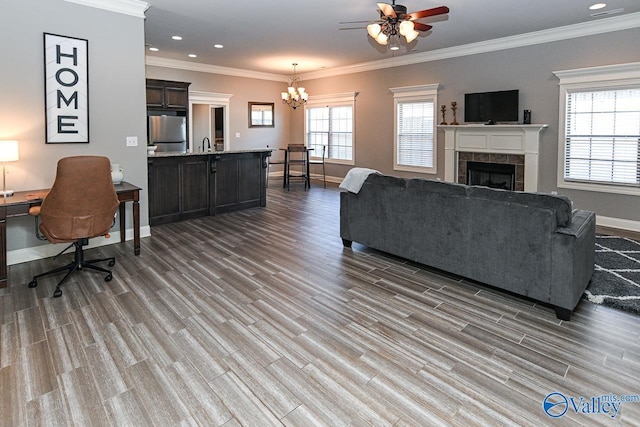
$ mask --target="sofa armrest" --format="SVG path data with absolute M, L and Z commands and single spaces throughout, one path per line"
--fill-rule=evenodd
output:
M 560 227 L 554 231 L 558 233 L 577 237 L 583 235 L 589 230 L 591 226 L 591 222 L 595 222 L 595 213 L 590 211 L 582 210 L 574 210 L 572 214 L 572 220 L 570 225 L 566 227 Z
M 582 210 L 574 210 L 571 226 L 558 228 L 554 240 L 554 258 L 552 294 L 551 300 L 556 307 L 569 312 L 575 308 L 588 284 L 594 271 L 595 255 L 595 228 L 596 216 L 594 212 Z

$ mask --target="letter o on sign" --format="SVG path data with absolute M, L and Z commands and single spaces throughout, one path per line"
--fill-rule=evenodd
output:
M 67 68 L 60 68 L 56 73 L 55 78 L 56 76 L 56 81 L 61 85 L 67 87 L 73 86 L 77 84 L 79 79 L 77 74 L 74 70 Z M 66 82 L 62 80 L 63 74 L 64 73 L 70 73 L 72 76 L 72 81 L 70 82 Z

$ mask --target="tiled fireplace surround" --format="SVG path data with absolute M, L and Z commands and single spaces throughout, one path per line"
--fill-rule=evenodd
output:
M 541 131 L 546 128 L 547 124 L 533 124 L 529 125 L 444 125 L 439 127 L 444 130 L 445 138 L 445 154 L 444 177 L 445 181 L 466 183 L 467 162 L 471 161 L 487 163 L 501 163 L 514 164 L 516 168 L 516 190 L 534 192 L 538 190 L 538 178 L 539 172 L 538 157 Z
M 471 162 L 488 163 L 507 164 L 515 166 L 515 191 L 524 191 L 524 166 L 525 155 L 511 154 L 481 153 L 467 152 L 458 152 L 458 183 L 466 184 L 467 180 L 467 163 Z

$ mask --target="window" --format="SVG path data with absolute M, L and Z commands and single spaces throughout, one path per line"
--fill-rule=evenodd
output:
M 562 187 L 631 194 L 640 194 L 640 67 L 636 63 L 635 70 L 638 78 L 630 77 L 634 74 L 633 67 L 622 66 L 598 67 L 591 69 L 556 72 L 561 81 L 561 110 L 558 187 Z
M 395 88 L 390 89 L 394 94 L 395 116 L 394 156 L 394 169 L 424 173 L 436 173 L 436 112 L 438 84 Z
M 321 155 L 323 145 L 327 146 L 326 159 L 335 163 L 354 164 L 354 115 L 355 93 L 319 96 L 310 96 L 308 102 L 305 106 L 305 125 L 306 145 L 313 149 L 311 157 L 317 157 Z
M 640 129 L 640 86 L 639 88 L 593 91 L 575 91 L 567 94 L 564 180 L 591 181 L 599 183 L 639 186 L 640 182 L 639 153 Z

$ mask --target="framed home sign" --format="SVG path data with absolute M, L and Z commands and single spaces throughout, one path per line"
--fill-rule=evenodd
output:
M 88 40 L 45 33 L 44 34 L 45 99 L 46 137 L 46 143 L 89 143 L 88 70 Z

